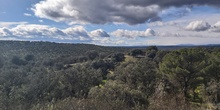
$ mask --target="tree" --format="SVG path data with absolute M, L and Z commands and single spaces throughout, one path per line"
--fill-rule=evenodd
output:
M 91 60 L 93 60 L 98 57 L 99 54 L 97 54 L 99 53 L 94 50 L 91 50 L 86 52 L 87 57 Z
M 146 55 L 146 56 L 153 59 L 156 55 L 157 54 L 158 48 L 155 46 L 150 46 L 147 48 Z
M 4 65 L 4 61 L 1 55 L 0 56 L 0 67 L 1 69 Z
M 155 51 L 159 51 L 158 50 L 157 46 L 149 46 L 148 48 L 147 46 L 147 51 L 153 51 L 151 50 Z
M 101 87 L 94 87 L 90 89 L 89 96 L 91 98 L 96 100 L 93 101 L 98 101 L 102 103 L 105 103 L 107 106 L 110 105 L 111 109 L 108 110 L 135 110 L 135 108 L 138 110 L 146 110 L 147 106 L 149 103 L 147 99 L 147 97 L 145 93 L 133 88 L 131 88 L 126 84 L 119 81 L 113 81 L 109 80 L 111 81 L 107 81 L 105 85 Z
M 105 52 L 100 52 L 99 54 L 99 58 L 102 59 L 103 59 L 109 55 L 109 53 Z
M 162 61 L 159 65 L 159 69 L 165 79 L 167 79 L 183 93 L 185 98 L 187 99 L 191 98 L 190 95 L 190 90 L 194 91 L 199 85 L 201 85 L 204 78 L 202 76 L 202 71 L 205 67 L 207 64 L 207 56 L 203 50 L 198 48 L 196 49 L 183 49 L 169 53 L 164 57 Z
M 28 61 L 34 60 L 34 55 L 29 55 L 31 54 L 25 56 L 25 60 Z
M 111 56 L 112 60 L 115 62 L 120 62 L 124 61 L 125 57 L 123 53 L 116 53 L 112 55 Z
M 205 70 L 206 74 L 207 75 L 208 75 L 207 79 L 208 78 L 214 79 L 216 82 L 220 82 L 220 52 L 216 51 L 218 52 L 215 52 L 211 53 L 209 59 L 210 57 L 210 65 L 207 66 Z
M 206 82 L 204 83 L 208 84 L 205 86 L 207 86 L 206 90 L 207 89 L 209 94 L 213 97 L 214 101 L 215 102 L 219 103 L 220 101 L 220 53 L 219 51 L 215 51 L 211 53 L 209 59 L 210 57 L 210 64 L 205 68 L 204 73 L 205 71 Z
M 138 55 L 143 55 L 145 53 L 140 49 L 133 49 L 130 53 L 130 55 L 134 57 Z
M 134 62 L 127 62 L 123 63 L 115 69 L 114 73 L 116 76 L 116 81 L 120 82 L 125 85 L 123 85 L 126 91 L 118 89 L 121 91 L 126 92 L 117 97 L 122 97 L 120 96 L 125 95 L 126 99 L 124 99 L 126 103 L 132 106 L 132 107 L 136 107 L 138 106 L 134 104 L 138 104 L 146 109 L 148 104 L 148 98 L 154 93 L 157 81 L 157 77 L 156 66 L 154 62 L 152 60 L 148 59 L 145 59 Z
M 93 61 L 91 64 L 91 67 L 95 69 L 101 69 L 103 73 L 107 74 L 108 70 L 107 72 L 108 69 L 113 69 L 114 67 L 114 63 L 110 61 L 98 60 L 97 61 Z
M 148 59 L 143 59 L 145 60 L 141 60 L 136 62 L 130 63 L 129 61 L 128 64 L 123 64 L 116 68 L 115 73 L 115 74 L 119 74 L 118 75 L 117 79 L 122 81 L 129 85 L 129 87 L 137 89 L 139 89 L 143 92 L 149 96 L 154 93 L 155 86 L 156 82 L 157 74 L 156 69 L 156 65 L 153 61 Z
M 158 64 L 161 62 L 162 62 L 163 57 L 170 52 L 168 51 L 163 51 L 161 50 L 157 52 L 156 55 L 153 60 Z
M 11 61 L 13 64 L 20 65 L 26 65 L 27 63 L 27 62 L 17 56 L 14 56 Z

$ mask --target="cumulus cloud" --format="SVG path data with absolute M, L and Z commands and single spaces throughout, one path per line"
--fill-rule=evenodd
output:
M 54 28 L 44 25 L 26 24 L 28 25 L 19 25 L 15 27 L 10 29 L 10 32 L 11 30 L 13 36 L 21 38 L 46 38 L 48 37 L 53 38 L 55 37 L 64 35 L 64 33 L 60 30 L 56 28 Z
M 155 36 L 155 31 L 149 28 L 147 29 L 145 30 L 147 31 L 133 31 L 127 30 L 119 29 L 111 33 L 111 35 L 112 35 L 116 37 L 121 37 L 130 38 L 145 37 Z
M 64 29 L 60 29 L 55 27 L 51 27 L 46 25 L 28 24 L 21 24 L 11 28 L 5 28 L 7 27 L 0 28 L 0 38 L 5 38 L 3 39 L 12 38 L 23 40 L 21 39 L 32 40 L 60 40 L 79 41 L 90 41 L 95 40 L 102 37 L 109 37 L 109 36 L 105 31 L 101 30 L 97 30 L 90 32 L 86 31 L 84 27 L 83 26 L 79 26 L 71 27 Z
M 12 34 L 8 28 L 2 27 L 4 28 L 0 28 L 0 36 L 10 36 Z
M 74 39 L 78 37 L 81 39 L 79 40 L 83 40 L 91 38 L 90 37 L 88 34 L 88 33 L 83 26 L 78 26 L 74 27 L 71 27 L 63 30 L 64 33 L 68 36 L 74 37 Z
M 59 22 L 61 21 L 75 23 L 79 24 L 82 23 L 103 24 L 108 23 L 117 23 L 136 24 L 143 23 L 147 21 L 153 21 L 161 19 L 160 18 L 157 13 L 161 12 L 161 10 L 171 7 L 178 7 L 188 5 L 212 5 L 219 6 L 219 0 L 165 0 L 161 1 L 155 0 L 92 0 L 94 1 L 88 0 L 43 0 L 33 6 L 32 9 L 34 11 L 35 15 L 41 18 L 45 18 Z
M 187 30 L 194 31 L 204 31 L 210 28 L 211 27 L 210 24 L 204 21 L 193 21 L 191 22 L 190 22 L 188 26 L 186 28 Z
M 101 29 L 97 29 L 99 30 L 95 30 L 91 32 L 91 36 L 94 37 L 110 37 L 110 35 L 108 33 Z
M 215 32 L 220 32 L 220 21 L 217 22 L 217 23 L 213 25 L 210 29 L 210 31 Z

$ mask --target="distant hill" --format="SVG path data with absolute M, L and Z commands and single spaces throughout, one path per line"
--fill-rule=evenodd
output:
M 24 54 L 32 54 L 41 57 L 48 57 L 52 58 L 57 56 L 58 54 L 59 56 L 66 55 L 76 56 L 85 55 L 85 54 L 87 51 L 94 50 L 98 52 L 110 52 L 108 53 L 115 52 L 129 52 L 131 48 L 132 49 L 136 49 L 136 48 L 140 49 L 144 49 L 148 47 L 149 46 L 101 46 L 90 44 L 81 44 L 61 43 L 48 42 L 34 41 L 35 42 L 27 41 L 0 41 L 0 47 L 1 55 L 6 56 L 15 55 L 24 56 Z M 220 47 L 220 44 L 212 44 L 208 45 L 187 45 L 167 46 L 158 46 L 157 45 L 158 49 L 165 50 L 175 50 L 183 48 L 189 48 L 202 47 L 209 48 Z
M 176 50 L 184 48 L 194 48 L 198 47 L 209 48 L 220 48 L 220 44 L 213 44 L 203 45 L 199 45 L 185 44 L 181 44 L 179 45 L 172 45 L 168 46 L 170 45 L 164 46 L 157 46 L 158 49 L 163 50 Z M 138 49 L 136 48 L 140 49 L 144 49 L 150 46 L 119 46 L 119 47 L 123 48 Z
M 20 41 L 0 41 L 0 54 L 4 56 L 9 56 L 13 55 L 24 56 L 24 54 L 32 54 L 39 57 L 48 57 L 53 58 L 57 56 L 61 56 L 63 55 L 68 56 L 66 55 L 76 56 L 85 55 L 86 52 L 92 50 L 94 50 L 98 52 L 110 52 L 108 53 L 115 52 L 122 52 L 126 51 L 126 49 L 121 47 L 107 47 L 90 44 L 77 44 L 63 43 L 45 42 L 40 42 Z

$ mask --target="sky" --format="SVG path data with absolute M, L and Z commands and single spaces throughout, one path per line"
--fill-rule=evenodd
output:
M 0 0 L 0 40 L 38 41 L 46 41 L 62 43 L 84 43 L 108 46 L 135 46 L 158 45 L 195 45 L 216 44 L 220 44 L 220 0 L 165 0 L 161 1 L 157 0 Z

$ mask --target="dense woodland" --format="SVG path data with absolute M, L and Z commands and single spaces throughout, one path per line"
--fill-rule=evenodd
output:
M 216 47 L 192 47 L 177 49 L 162 49 L 155 46 L 150 46 L 146 48 L 105 47 L 87 44 L 69 44 L 45 42 L 9 41 L 0 41 L 0 109 L 3 110 L 204 110 L 208 109 L 213 110 L 220 109 L 220 48 Z

